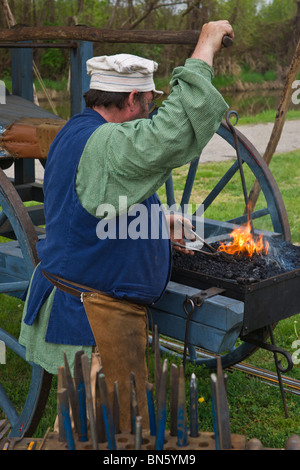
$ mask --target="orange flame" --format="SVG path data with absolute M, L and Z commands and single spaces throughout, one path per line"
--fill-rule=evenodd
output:
M 247 224 L 242 226 L 236 229 L 229 235 L 233 239 L 229 244 L 221 243 L 217 251 L 222 251 L 231 254 L 238 254 L 236 255 L 244 254 L 247 256 L 251 257 L 255 254 L 267 254 L 269 247 L 269 243 L 263 241 L 263 236 L 259 235 L 256 240 L 254 240 L 251 229 L 250 220 Z

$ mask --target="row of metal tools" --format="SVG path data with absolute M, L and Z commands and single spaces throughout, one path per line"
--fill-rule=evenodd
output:
M 125 447 L 137 450 L 145 449 L 146 444 L 148 449 L 161 450 L 167 447 L 180 449 L 205 447 L 203 440 L 207 440 L 207 433 L 199 433 L 197 380 L 195 374 L 191 375 L 189 391 L 189 427 L 188 423 L 184 369 L 182 365 L 178 368 L 175 364 L 171 364 L 169 373 L 168 359 L 164 359 L 161 365 L 159 354 L 156 352 L 155 365 L 155 386 L 149 382 L 145 384 L 147 397 L 149 421 L 149 430 L 143 430 L 142 418 L 139 414 L 138 399 L 134 372 L 130 374 L 130 406 L 131 429 L 124 432 L 120 430 L 119 417 L 118 383 L 115 381 L 113 404 L 109 400 L 105 376 L 101 369 L 97 372 L 94 401 L 92 394 L 88 356 L 82 351 L 78 351 L 75 356 L 73 378 L 65 355 L 65 366 L 59 370 L 58 391 L 58 407 L 59 441 L 64 442 L 69 450 L 82 449 L 83 444 L 88 442 L 94 450 L 100 449 L 117 450 Z M 216 373 L 211 374 L 212 408 L 214 423 L 214 438 L 206 447 L 218 449 L 233 449 L 234 445 L 230 431 L 229 413 L 225 385 L 225 379 L 220 362 L 218 362 L 218 368 Z M 166 430 L 168 404 L 167 399 L 167 391 L 170 380 L 170 404 L 169 408 L 170 430 Z M 238 446 L 244 445 L 244 439 L 240 437 Z
M 92 392 L 90 362 L 88 357 L 81 349 L 75 354 L 73 375 L 66 356 L 64 354 L 64 364 L 58 371 L 57 405 L 58 415 L 58 432 L 47 432 L 41 441 L 28 438 L 21 448 L 35 449 L 38 442 L 38 449 L 61 450 L 182 450 L 263 450 L 263 446 L 259 440 L 253 438 L 246 444 L 245 436 L 230 433 L 230 420 L 226 389 L 227 375 L 223 373 L 221 358 L 217 357 L 217 367 L 215 372 L 210 374 L 212 415 L 213 419 L 213 433 L 199 431 L 198 405 L 199 401 L 197 380 L 195 374 L 191 375 L 188 395 L 186 389 L 185 371 L 183 365 L 178 366 L 172 363 L 170 367 L 167 359 L 162 360 L 160 355 L 159 336 L 155 326 L 152 344 L 154 351 L 154 384 L 149 382 L 145 383 L 148 408 L 149 427 L 143 430 L 143 420 L 139 413 L 138 398 L 134 372 L 130 373 L 130 417 L 131 429 L 120 430 L 120 412 L 118 382 L 114 382 L 114 390 L 112 404 L 109 399 L 105 375 L 101 368 L 97 371 L 93 394 Z M 292 435 L 286 442 L 285 450 L 300 450 L 300 436 Z M 7 432 L 7 420 L 2 420 L 0 432 L 0 440 Z M 12 440 L 8 438 L 2 448 L 12 448 Z M 13 441 L 13 445 L 17 444 L 18 439 Z M 169 422 L 167 427 L 167 413 Z
M 153 340 L 153 346 L 155 358 L 155 383 L 145 382 L 148 407 L 149 429 L 143 429 L 142 418 L 139 414 L 138 401 L 134 372 L 130 376 L 130 408 L 131 430 L 121 430 L 119 420 L 119 402 L 118 383 L 115 382 L 113 402 L 109 402 L 107 387 L 104 373 L 101 369 L 97 372 L 94 400 L 92 396 L 88 356 L 81 351 L 76 352 L 74 364 L 74 380 L 65 355 L 64 361 L 65 366 L 59 370 L 58 395 L 59 441 L 65 443 L 67 449 L 86 448 L 97 450 L 122 450 L 126 449 L 143 450 L 168 450 L 172 449 L 183 450 L 226 450 L 263 449 L 262 444 L 256 439 L 251 439 L 247 445 L 245 436 L 232 434 L 230 430 L 230 417 L 226 390 L 227 374 L 223 373 L 220 356 L 218 357 L 216 371 L 210 375 L 212 414 L 214 433 L 199 432 L 198 405 L 199 401 L 197 381 L 195 374 L 191 375 L 189 387 L 189 407 L 187 403 L 184 366 L 169 365 L 167 359 L 161 360 L 159 344 L 159 335 L 155 325 Z M 297 435 L 291 437 L 286 444 L 287 449 L 300 449 L 300 439 Z M 166 429 L 167 411 L 169 411 L 169 430 Z M 72 414 L 75 426 L 72 430 L 71 416 Z M 169 386 L 169 405 L 167 402 Z M 186 409 L 189 408 L 189 420 Z M 89 443 L 84 448 L 84 443 Z

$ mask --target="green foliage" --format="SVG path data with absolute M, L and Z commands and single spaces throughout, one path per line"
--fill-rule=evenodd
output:
M 105 0 L 85 0 L 84 5 L 83 11 L 78 14 L 78 20 L 79 24 L 85 24 L 90 26 L 94 26 L 99 28 L 102 27 L 106 27 L 108 21 L 109 21 L 111 10 L 111 6 L 109 1 Z
M 62 75 L 64 71 L 66 61 L 63 52 L 59 49 L 47 49 L 43 54 L 40 60 L 40 70 L 43 76 L 54 79 L 55 78 Z
M 276 71 L 272 70 L 268 70 L 264 75 L 264 80 L 267 81 L 275 81 L 277 79 L 277 75 Z
M 245 82 L 259 84 L 263 83 L 264 79 L 263 75 L 258 72 L 251 70 L 248 68 L 247 68 L 243 70 L 241 74 L 242 81 Z
M 268 2 L 261 0 L 207 0 L 200 2 L 193 8 L 190 1 L 183 4 L 179 1 L 167 6 L 163 0 L 159 0 L 152 5 L 144 0 L 133 2 L 120 1 L 115 9 L 116 1 L 102 0 L 50 0 L 46 2 L 39 0 L 14 0 L 11 6 L 17 22 L 36 26 L 49 25 L 69 25 L 80 24 L 100 28 L 126 29 L 179 30 L 201 29 L 203 22 L 225 18 L 232 23 L 235 33 L 235 45 L 228 53 L 223 51 L 220 55 L 228 66 L 233 63 L 246 66 L 253 72 L 265 72 L 289 65 L 295 46 L 295 40 L 299 35 L 299 23 L 297 27 L 297 0 L 275 0 Z M 173 67 L 182 63 L 191 52 L 191 47 L 187 46 L 143 44 L 108 44 L 95 44 L 95 55 L 110 54 L 124 51 L 152 58 L 160 64 L 160 74 L 169 75 Z M 50 73 L 50 77 L 60 78 L 66 69 L 66 51 L 59 53 L 35 51 L 37 65 L 40 61 L 44 74 Z M 2 50 L 4 60 L 0 64 L 0 73 L 9 69 L 9 51 Z M 251 81 L 260 82 L 261 78 L 252 74 Z M 272 80 L 275 75 L 268 72 L 265 80 Z M 231 81 L 229 76 L 226 85 Z M 82 8 L 78 10 L 80 3 Z
M 213 79 L 212 83 L 217 89 L 221 89 L 232 86 L 236 81 L 237 79 L 238 78 L 232 75 L 216 75 Z

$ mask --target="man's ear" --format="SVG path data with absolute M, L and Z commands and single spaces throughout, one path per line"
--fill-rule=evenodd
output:
M 134 90 L 129 94 L 128 99 L 128 105 L 130 108 L 130 110 L 134 110 L 137 103 L 137 93 L 139 93 L 135 90 Z

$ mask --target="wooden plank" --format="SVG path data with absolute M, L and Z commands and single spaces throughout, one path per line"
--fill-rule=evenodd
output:
M 11 50 L 12 78 L 12 93 L 15 95 L 20 96 L 30 101 L 33 101 L 33 64 L 32 66 L 33 57 L 32 48 L 24 49 L 22 47 Z
M 195 306 L 195 310 L 193 314 L 193 321 L 208 325 L 222 330 L 227 330 L 233 327 L 243 319 L 244 306 L 243 302 L 220 295 L 215 296 L 204 300 L 203 304 L 200 308 Z M 183 303 L 186 298 L 201 292 L 201 289 L 199 289 L 184 285 L 176 282 L 170 281 L 168 285 L 165 293 L 161 299 L 151 307 L 159 310 L 170 311 L 175 315 L 186 318 L 186 315 L 183 308 Z
M 74 114 L 82 112 L 85 106 L 83 95 L 89 89 L 90 77 L 86 71 L 86 61 L 92 57 L 93 57 L 93 43 L 85 41 L 79 41 L 77 44 L 77 48 L 70 49 L 70 65 L 71 77 L 70 84 L 71 106 L 71 116 L 75 115 Z
M 243 323 L 244 311 L 243 313 L 244 306 L 243 302 L 238 301 L 221 296 L 216 297 L 205 300 L 200 308 L 196 306 L 195 311 L 190 320 L 188 342 L 194 346 L 204 348 L 212 352 L 220 353 L 232 348 L 239 336 Z M 153 324 L 158 326 L 160 333 L 181 341 L 185 341 L 186 323 L 187 318 L 183 308 L 183 303 L 187 295 L 197 292 L 198 290 L 172 282 L 168 286 L 166 292 L 161 300 L 150 308 Z
M 204 348 L 212 352 L 220 353 L 232 348 L 237 340 L 241 327 L 241 323 L 236 330 L 226 331 L 210 327 L 206 325 L 190 321 L 188 342 L 194 346 Z M 169 312 L 162 311 L 151 309 L 153 323 L 157 323 L 162 334 L 180 341 L 185 341 L 185 331 L 186 323 L 184 319 L 173 315 Z

